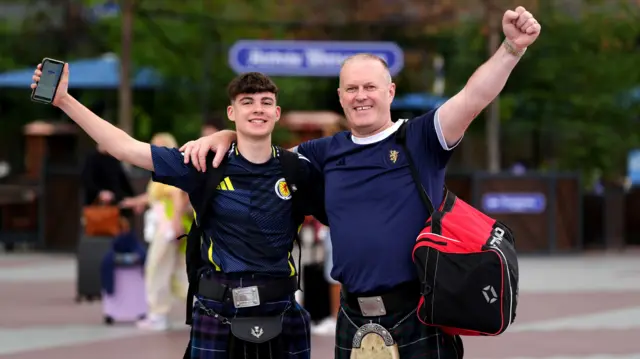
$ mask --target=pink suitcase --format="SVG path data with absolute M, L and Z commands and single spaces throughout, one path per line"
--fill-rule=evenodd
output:
M 144 268 L 138 265 L 137 266 L 119 267 L 114 268 L 114 293 L 109 295 L 103 291 L 102 296 L 102 301 L 105 324 L 112 324 L 115 322 L 132 322 L 144 318 L 147 312 L 147 305 L 143 272 Z

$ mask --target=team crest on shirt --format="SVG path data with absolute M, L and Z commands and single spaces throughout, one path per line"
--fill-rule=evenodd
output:
M 284 200 L 288 200 L 291 199 L 291 193 L 287 184 L 284 178 L 281 178 L 276 182 L 275 187 L 275 191 L 278 196 L 279 197 Z
M 399 152 L 395 150 L 390 150 L 389 154 L 389 158 L 393 163 L 397 163 L 396 162 L 398 158 Z

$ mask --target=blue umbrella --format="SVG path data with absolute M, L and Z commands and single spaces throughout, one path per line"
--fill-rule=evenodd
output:
M 98 58 L 80 60 L 69 62 L 70 78 L 69 88 L 96 89 L 114 89 L 118 88 L 120 81 L 120 63 L 118 58 L 114 55 L 109 54 Z M 32 82 L 33 69 L 26 69 L 22 70 L 15 70 L 0 74 L 0 87 L 9 88 L 28 88 Z M 132 87 L 137 88 L 154 88 L 159 86 L 161 82 L 161 76 L 152 68 L 145 67 L 136 69 L 135 75 L 132 79 Z

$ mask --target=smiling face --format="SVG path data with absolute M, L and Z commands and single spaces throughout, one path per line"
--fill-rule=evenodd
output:
M 239 137 L 244 137 L 256 139 L 268 138 L 272 133 L 276 122 L 279 120 L 281 111 L 280 107 L 276 105 L 278 89 L 271 79 L 265 75 L 253 72 L 241 75 L 235 79 L 229 84 L 228 93 L 231 103 L 227 108 L 227 114 L 230 120 L 236 123 L 236 131 Z
M 361 137 L 373 135 L 387 128 L 392 125 L 390 109 L 395 93 L 395 85 L 392 81 L 388 68 L 381 59 L 372 55 L 361 54 L 347 59 L 343 65 L 340 74 L 340 86 L 338 90 L 339 98 L 352 133 L 356 136 Z

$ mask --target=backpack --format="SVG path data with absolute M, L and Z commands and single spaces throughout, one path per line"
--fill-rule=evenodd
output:
M 395 140 L 402 145 L 407 156 L 412 176 L 422 200 L 430 214 L 424 228 L 419 234 L 413 249 L 412 256 L 421 285 L 421 296 L 417 312 L 420 321 L 426 325 L 439 327 L 449 335 L 494 336 L 503 333 L 515 319 L 518 295 L 518 260 L 515 248 L 515 238 L 511 230 L 503 223 L 487 216 L 459 198 L 445 187 L 445 199 L 436 211 L 420 181 L 417 169 L 406 146 L 406 121 L 398 130 Z
M 217 168 L 210 167 L 205 173 L 204 194 L 200 206 L 196 210 L 190 232 L 177 238 L 186 238 L 186 265 L 189 285 L 187 294 L 186 325 L 192 325 L 192 315 L 195 295 L 198 291 L 198 284 L 200 275 L 206 264 L 201 255 L 201 244 L 204 237 L 202 228 L 207 219 L 207 213 L 216 192 L 216 187 L 223 179 L 229 156 L 225 156 L 223 160 Z M 286 150 L 275 145 L 276 156 L 280 162 L 286 183 L 292 196 L 292 212 L 293 222 L 298 228 L 305 219 L 301 201 L 309 189 L 301 174 L 302 168 L 298 154 Z M 298 233 L 296 230 L 294 240 L 299 250 L 298 267 L 301 255 Z M 206 159 L 207 163 L 212 163 L 215 153 L 210 151 Z M 298 288 L 300 288 L 300 276 L 298 272 Z

